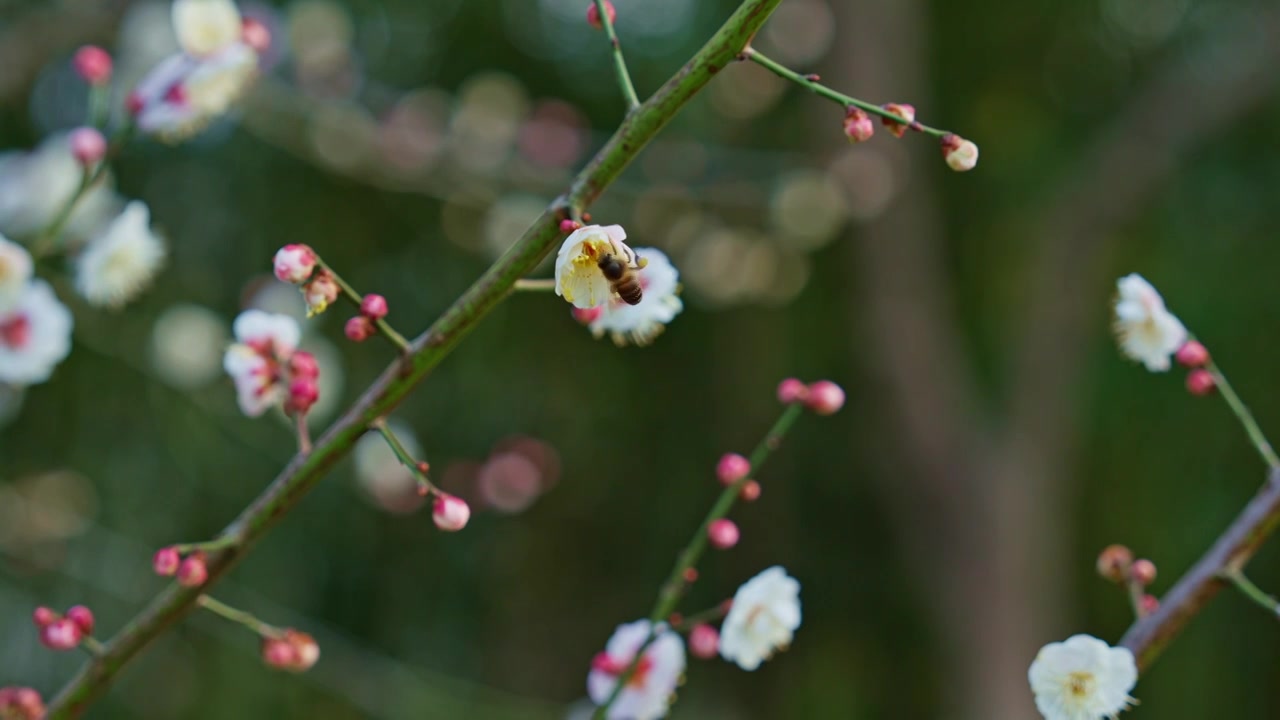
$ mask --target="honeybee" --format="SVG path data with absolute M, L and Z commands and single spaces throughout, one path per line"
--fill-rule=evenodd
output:
M 598 266 L 610 284 L 613 291 L 627 304 L 636 305 L 641 302 L 643 295 L 643 290 L 636 271 L 645 267 L 648 262 L 643 258 L 639 258 L 635 265 L 631 265 L 622 258 L 610 253 L 604 253 L 598 262 Z

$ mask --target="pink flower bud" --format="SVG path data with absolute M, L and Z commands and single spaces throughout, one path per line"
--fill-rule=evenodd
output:
M 41 720 L 45 717 L 46 709 L 39 693 L 33 689 L 25 687 L 6 687 L 0 689 L 0 718 L 7 720 Z
M 59 615 L 50 608 L 43 606 L 35 608 L 32 616 L 34 624 L 39 628 L 45 627 L 58 620 Z
M 1130 549 L 1123 545 L 1114 544 L 1106 547 L 1099 555 L 1096 562 L 1097 573 L 1103 578 L 1112 582 L 1118 583 L 1122 582 L 1128 577 L 1133 560 L 1133 555 Z
M 305 351 L 295 351 L 290 357 L 288 362 L 290 374 L 294 379 L 316 379 L 319 375 L 319 368 L 318 363 L 315 357 L 312 353 Z
M 713 659 L 718 654 L 719 632 L 709 624 L 698 624 L 691 629 L 688 640 L 689 651 L 693 656 L 702 659 Z
M 322 313 L 337 299 L 341 290 L 331 273 L 321 269 L 303 287 L 304 298 L 307 308 L 308 317 Z
M 829 381 L 823 380 L 812 383 L 809 387 L 806 403 L 811 410 L 820 415 L 830 415 L 840 410 L 845 401 L 845 394 L 841 386 Z
M 914 122 L 915 116 L 915 108 L 909 104 L 890 103 L 883 106 L 884 110 L 905 119 L 909 123 Z M 891 119 L 882 117 L 881 119 L 882 123 L 894 136 L 899 138 L 903 137 L 909 128 L 909 124 L 904 124 Z
M 360 308 L 362 314 L 366 317 L 372 320 L 378 320 L 384 318 L 388 313 L 388 305 L 386 299 L 382 295 L 376 294 L 366 294 L 362 300 Z
M 744 457 L 735 453 L 729 453 L 722 456 L 717 464 L 716 470 L 717 476 L 721 483 L 725 485 L 730 485 L 747 476 L 751 470 L 750 462 Z
M 1189 368 L 1196 368 L 1201 367 L 1208 363 L 1210 356 L 1205 346 L 1201 343 L 1194 340 L 1190 340 L 1183 344 L 1178 350 L 1175 356 L 1178 363 Z
M 66 613 L 66 617 L 78 626 L 84 635 L 91 635 L 94 629 L 95 621 L 94 615 L 90 609 L 82 605 L 77 605 L 68 609 Z
M 370 319 L 362 315 L 351 317 L 344 326 L 344 331 L 347 338 L 354 342 L 363 342 L 373 335 L 376 331 L 376 327 Z
M 573 308 L 572 313 L 575 320 L 583 325 L 589 325 L 599 319 L 604 309 L 603 305 L 590 308 Z
M 271 41 L 271 32 L 260 20 L 245 17 L 242 21 L 242 41 L 260 55 L 270 49 Z
M 274 669 L 289 670 L 296 662 L 296 652 L 293 646 L 284 638 L 264 638 L 261 649 L 261 653 L 264 664 Z
M 87 168 L 95 167 L 106 154 L 107 143 L 101 132 L 91 127 L 81 127 L 72 131 L 69 135 L 69 143 L 73 156 L 80 165 Z
M 159 549 L 153 556 L 153 569 L 156 574 L 162 576 L 173 576 L 178 570 L 181 561 L 181 557 L 178 551 L 175 547 L 170 546 Z
M 696 567 L 687 567 L 682 572 L 682 579 L 687 583 L 691 584 L 697 581 L 699 573 Z
M 209 576 L 203 552 L 197 552 L 182 560 L 177 570 L 177 582 L 184 587 L 198 587 L 204 584 Z
M 562 233 L 568 234 L 582 227 L 581 223 L 571 219 L 564 219 L 559 223 L 559 228 Z
M 603 29 L 603 25 L 599 10 L 596 4 L 593 2 L 588 6 L 587 13 L 587 22 L 594 28 L 598 30 Z M 613 5 L 609 0 L 605 0 L 604 3 L 610 24 L 615 24 L 617 13 Z
M 979 154 L 978 147 L 972 142 L 952 133 L 948 133 L 941 138 L 941 151 L 948 166 L 954 171 L 961 172 L 972 170 L 977 165 Z
M 803 402 L 807 399 L 809 391 L 808 386 L 801 381 L 795 378 L 787 378 L 779 383 L 777 390 L 777 397 L 779 401 L 784 404 L 791 404 L 799 402 Z
M 850 107 L 843 123 L 844 132 L 851 144 L 869 140 L 874 134 L 874 124 L 870 116 L 862 109 L 855 107 Z
M 100 47 L 87 45 L 80 48 L 73 57 L 73 67 L 78 75 L 91 85 L 103 85 L 109 81 L 112 74 L 113 62 L 111 56 Z
M 1186 388 L 1192 395 L 1199 396 L 1204 396 L 1209 394 L 1214 390 L 1216 383 L 1213 376 L 1208 370 L 1202 369 L 1195 369 L 1190 372 L 1186 379 Z
M 320 648 L 314 638 L 309 634 L 293 630 L 286 630 L 286 640 L 293 647 L 296 659 L 295 663 L 291 670 L 295 672 L 303 672 L 313 667 L 320 657 Z
M 41 628 L 40 633 L 40 642 L 50 649 L 60 651 L 73 649 L 79 646 L 82 638 L 83 632 L 77 624 L 68 618 L 61 618 Z
M 1135 582 L 1145 587 L 1153 583 L 1157 575 L 1157 568 L 1151 560 L 1144 559 L 1134 561 L 1130 569 L 1130 578 Z
M 461 530 L 465 527 L 469 520 L 471 512 L 467 503 L 458 497 L 445 494 L 438 494 L 433 506 L 433 521 L 440 530 L 452 532 Z
M 289 385 L 289 395 L 285 405 L 286 412 L 290 414 L 306 414 L 319 398 L 319 387 L 315 378 L 297 378 Z
M 274 257 L 273 268 L 275 276 L 281 281 L 299 285 L 311 277 L 319 260 L 313 249 L 304 244 L 288 244 L 279 249 Z
M 1157 611 L 1160 605 L 1159 601 L 1154 595 L 1148 594 L 1144 594 L 1141 599 L 1140 604 L 1140 610 L 1142 615 L 1148 615 Z
M 719 519 L 712 522 L 708 527 L 707 533 L 711 544 L 718 549 L 727 549 L 736 545 L 740 538 L 740 531 L 734 522 L 728 519 Z
M 757 481 L 749 480 L 741 488 L 739 497 L 746 502 L 753 502 L 759 498 L 762 492 L 762 487 Z

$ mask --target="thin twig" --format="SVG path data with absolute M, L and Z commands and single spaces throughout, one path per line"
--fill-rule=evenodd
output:
M 1205 367 L 1211 374 L 1223 398 L 1241 423 L 1253 445 L 1263 459 L 1271 469 L 1280 469 L 1280 461 L 1268 440 L 1262 432 L 1254 416 L 1236 393 L 1225 375 L 1211 359 Z
M 614 26 L 607 7 L 607 0 L 594 0 L 595 6 L 599 14 L 601 23 L 611 46 L 611 52 L 620 88 L 627 103 L 629 113 L 641 105 L 628 71 Z
M 567 194 L 556 199 L 521 237 L 410 346 L 410 353 L 392 363 L 352 407 L 318 439 L 311 454 L 296 456 L 271 483 L 221 534 L 237 542 L 207 559 L 209 576 L 202 588 L 186 588 L 174 582 L 164 589 L 125 627 L 105 644 L 103 655 L 85 664 L 48 704 L 47 720 L 79 717 L 107 689 L 120 671 L 155 639 L 193 610 L 202 591 L 214 587 L 274 525 L 295 508 L 331 467 L 345 457 L 374 420 L 393 410 L 509 292 L 516 279 L 528 275 L 562 237 L 558 225 L 567 215 L 589 206 L 621 173 L 657 133 L 724 67 L 738 55 L 782 0 L 745 0 L 708 42 L 651 97 L 625 119 L 621 126 L 574 180 Z
M 1275 597 L 1265 592 L 1249 579 L 1240 568 L 1228 568 L 1221 573 L 1221 577 L 1232 585 L 1250 600 L 1264 609 L 1274 618 L 1280 615 L 1280 606 Z

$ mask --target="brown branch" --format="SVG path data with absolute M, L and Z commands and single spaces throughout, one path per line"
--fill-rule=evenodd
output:
M 575 179 L 567 194 L 557 199 L 511 248 L 448 308 L 425 333 L 412 343 L 410 354 L 392 363 L 347 413 L 325 432 L 310 453 L 297 455 L 264 491 L 218 537 L 232 541 L 228 548 L 208 556 L 209 579 L 202 587 L 188 588 L 173 583 L 160 592 L 147 607 L 107 643 L 102 654 L 85 664 L 51 702 L 46 720 L 79 717 L 107 688 L 123 667 L 169 627 L 194 609 L 197 598 L 223 578 L 274 525 L 291 512 L 332 466 L 344 457 L 373 421 L 391 412 L 508 293 L 515 280 L 529 273 L 561 237 L 559 223 L 570 209 L 579 211 L 595 200 L 675 114 L 742 50 L 781 0 L 745 0 L 703 48 L 650 98 L 627 117 L 618 130 Z
M 1280 470 L 1273 470 L 1265 484 L 1199 561 L 1183 575 L 1162 599 L 1159 608 L 1152 614 L 1135 622 L 1124 635 L 1120 644 L 1134 652 L 1140 672 L 1148 669 L 1166 647 L 1227 583 L 1221 577 L 1226 570 L 1241 570 L 1263 543 L 1280 525 Z

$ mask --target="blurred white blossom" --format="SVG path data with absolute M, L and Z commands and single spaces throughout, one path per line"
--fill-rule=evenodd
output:
M 0 313 L 13 306 L 24 291 L 33 274 L 33 260 L 24 247 L 15 243 L 0 235 Z
M 7 311 L 0 314 L 0 382 L 18 385 L 28 385 L 47 381 L 56 366 L 70 353 L 73 322 L 72 314 L 59 300 L 46 282 L 37 279 L 29 282 L 13 306 Z
M 616 296 L 612 296 L 601 308 L 600 314 L 588 324 L 594 336 L 598 338 L 608 334 L 617 346 L 632 344 L 643 346 L 651 343 L 684 308 L 679 293 L 679 273 L 664 253 L 654 248 L 637 248 L 636 255 L 648 264 L 636 272 L 644 294 L 637 305 L 628 304 Z
M 259 310 L 248 310 L 238 315 L 232 327 L 237 342 L 228 348 L 224 356 L 224 368 L 234 381 L 240 410 L 249 417 L 259 416 L 275 405 L 282 403 L 287 393 L 284 364 L 293 353 L 300 339 L 301 331 L 296 321 L 291 317 L 266 313 Z
M 129 301 L 148 286 L 163 263 L 166 252 L 163 242 L 150 228 L 150 212 L 142 201 L 134 201 L 129 203 L 121 214 L 85 246 L 76 263 L 76 288 L 93 305 L 118 307 Z
M 655 640 L 645 651 L 633 674 L 608 711 L 607 718 L 622 720 L 651 720 L 665 716 L 676 688 L 685 670 L 686 660 L 683 639 L 664 626 L 660 626 Z M 589 697 L 598 705 L 604 704 L 613 692 L 620 677 L 634 659 L 637 652 L 648 636 L 652 625 L 645 619 L 619 626 L 608 642 L 605 650 L 594 658 L 587 682 Z
M 632 267 L 636 264 L 635 252 L 625 243 L 626 233 L 620 225 L 607 226 L 589 225 L 576 230 L 565 239 L 557 255 L 555 267 L 556 293 L 576 307 L 585 309 L 599 306 L 607 302 L 613 294 L 610 283 L 599 266 L 600 259 L 606 255 L 613 255 Z
M 31 152 L 13 152 L 0 155 L 0 231 L 12 237 L 34 236 L 49 225 L 76 191 L 83 177 L 84 169 L 73 156 L 67 134 L 55 134 L 47 138 Z M 108 173 L 84 194 L 69 216 L 63 229 L 71 239 L 80 240 L 95 232 L 118 212 L 120 203 L 110 188 L 110 177 Z
M 239 40 L 242 32 L 242 22 L 238 8 L 232 0 L 174 0 L 172 7 L 172 22 L 179 44 L 185 52 L 194 57 L 210 55 Z
M 777 650 L 786 650 L 793 638 L 794 632 L 801 624 L 801 608 L 799 600 L 799 583 L 780 566 L 774 566 L 762 572 L 741 586 L 736 593 L 721 629 L 720 653 L 723 658 L 736 663 L 744 670 L 754 671 Z
M 191 389 L 205 385 L 216 378 L 221 368 L 219 354 L 228 345 L 228 335 L 222 318 L 210 309 L 193 304 L 179 304 L 166 309 L 154 323 L 151 341 L 151 360 L 157 374 L 166 381 L 177 387 Z
M 1080 633 L 1063 642 L 1051 643 L 1042 648 L 1029 668 L 1028 677 L 1038 710 L 1047 720 L 1096 720 L 1115 717 L 1135 701 L 1128 695 L 1137 682 L 1138 674 L 1133 654 L 1126 648 L 1112 648 L 1103 641 Z
M 1122 353 L 1129 358 L 1143 363 L 1148 370 L 1155 372 L 1167 371 L 1171 366 L 1171 357 L 1187 339 L 1187 331 L 1179 319 L 1167 311 L 1163 299 L 1153 286 L 1137 273 L 1125 276 L 1117 282 L 1118 294 L 1115 306 L 1115 318 L 1114 327 Z

